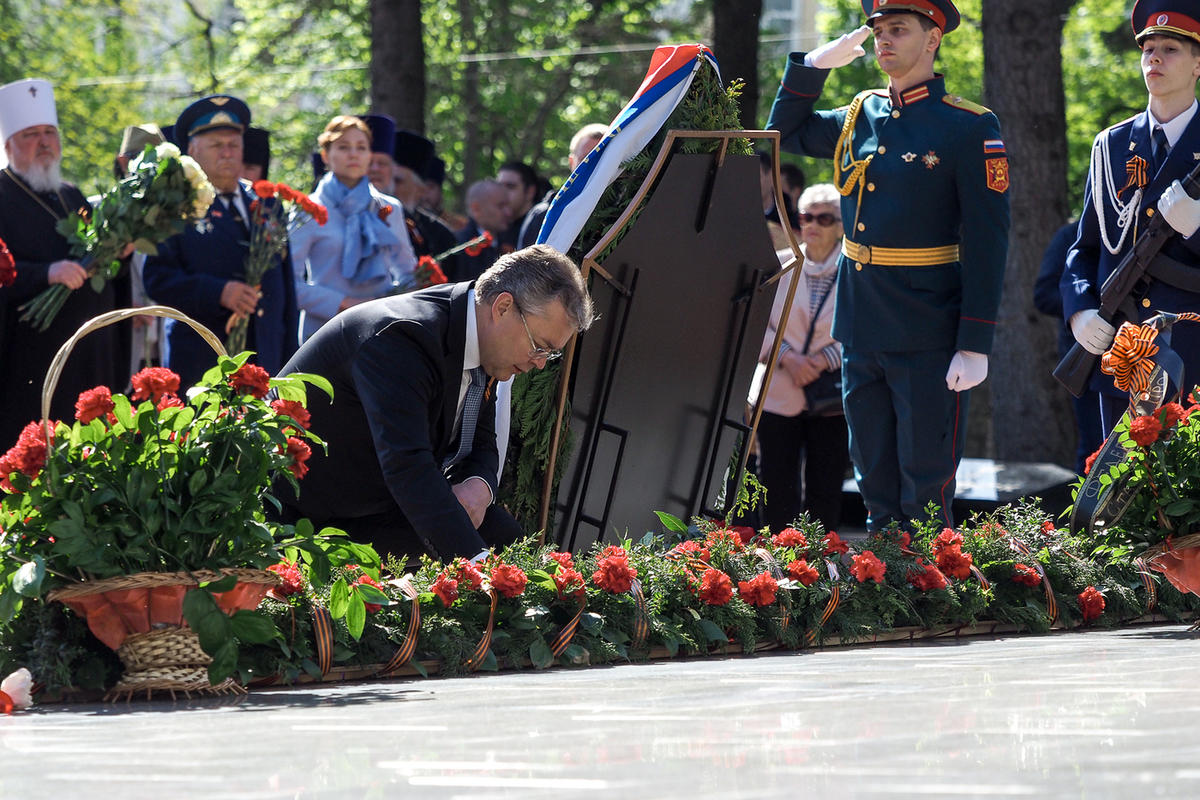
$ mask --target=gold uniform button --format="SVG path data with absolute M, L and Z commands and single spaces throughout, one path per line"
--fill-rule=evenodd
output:
M 1147 208 L 1146 213 L 1147 217 L 1151 217 L 1155 214 L 1155 210 L 1152 206 L 1151 208 Z
M 881 145 L 877 148 L 877 154 L 882 154 L 886 153 L 886 147 Z
M 866 188 L 870 192 L 876 191 L 875 190 L 875 185 L 872 181 L 872 183 L 868 183 Z
M 1147 298 L 1146 298 L 1141 301 L 1143 306 L 1144 307 L 1149 308 L 1151 304 L 1151 301 Z
M 900 116 L 900 111 L 898 110 L 893 110 L 890 115 L 894 118 L 899 118 Z
M 865 225 L 865 224 L 860 222 L 859 224 L 858 222 L 857 229 L 860 231 L 864 231 L 866 226 Z
M 855 267 L 856 271 L 862 271 L 863 267 L 862 263 L 860 262 L 856 262 Z

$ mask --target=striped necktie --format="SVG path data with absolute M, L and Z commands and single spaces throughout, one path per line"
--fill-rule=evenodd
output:
M 484 398 L 487 375 L 482 367 L 477 367 L 470 370 L 470 380 L 465 396 L 460 427 L 459 446 L 457 451 L 452 457 L 445 460 L 443 464 L 443 469 L 447 469 L 455 464 L 471 452 L 480 409 Z

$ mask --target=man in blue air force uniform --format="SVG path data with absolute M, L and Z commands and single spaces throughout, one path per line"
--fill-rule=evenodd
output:
M 1200 72 L 1200 2 L 1183 0 L 1139 0 L 1132 10 L 1132 26 L 1141 51 L 1141 66 L 1149 96 L 1148 109 L 1099 133 L 1093 145 L 1090 173 L 1077 235 L 1060 284 L 1065 314 L 1076 340 L 1091 353 L 1102 354 L 1112 342 L 1116 328 L 1097 315 L 1101 286 L 1126 255 L 1152 216 L 1159 212 L 1176 232 L 1150 266 L 1151 281 L 1148 290 L 1124 304 L 1116 326 L 1125 320 L 1144 320 L 1159 311 L 1200 313 L 1200 237 L 1193 236 L 1200 224 L 1200 203 L 1187 196 L 1179 183 L 1200 161 L 1200 123 L 1194 89 Z M 1172 329 L 1171 347 L 1183 358 L 1186 389 L 1200 380 L 1200 325 L 1185 322 Z M 1128 396 L 1114 388 L 1112 376 L 1102 375 L 1097 367 L 1090 386 L 1101 393 L 1101 416 L 1105 433 L 1110 432 L 1128 405 Z
M 206 172 L 218 195 L 205 216 L 159 246 L 157 255 L 148 258 L 144 270 L 145 290 L 155 302 L 178 308 L 222 337 L 231 314 L 237 312 L 250 318 L 246 348 L 257 353 L 253 361 L 275 375 L 298 347 L 298 311 L 290 256 L 285 253 L 277 266 L 264 273 L 259 288 L 245 283 L 244 263 L 249 247 L 250 208 L 255 199 L 248 182 L 238 180 L 243 164 L 243 133 L 250 120 L 250 110 L 241 100 L 225 95 L 214 95 L 194 102 L 183 111 L 173 129 L 181 149 L 193 157 Z M 168 320 L 163 364 L 180 375 L 184 387 L 194 384 L 217 359 L 211 349 L 189 326 Z
M 986 109 L 946 92 L 942 75 L 934 74 L 933 63 L 943 35 L 958 26 L 960 16 L 950 0 L 863 0 L 869 24 L 811 52 L 791 54 L 767 126 L 780 130 L 785 151 L 833 160 L 846 228 L 832 335 L 843 344 L 844 401 L 856 474 L 872 530 L 923 516 L 927 503 L 935 502 L 947 524 L 965 437 L 967 390 L 985 380 L 1003 278 L 1009 224 L 1008 163 L 996 116 Z M 861 44 L 872 33 L 878 63 L 889 78 L 888 88 L 859 93 L 849 106 L 830 111 L 814 110 L 829 71 L 865 54 Z

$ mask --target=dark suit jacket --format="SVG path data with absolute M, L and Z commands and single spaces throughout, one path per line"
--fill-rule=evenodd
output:
M 230 311 L 219 304 L 221 293 L 228 280 L 244 280 L 244 261 L 248 248 L 247 237 L 233 215 L 218 198 L 211 206 L 205 219 L 191 225 L 159 246 L 157 255 L 148 258 L 143 272 L 147 294 L 156 302 L 176 308 L 195 319 L 223 338 Z M 299 335 L 299 317 L 290 255 L 286 254 L 278 267 L 267 271 L 262 280 L 261 315 L 250 319 L 246 348 L 257 352 L 253 362 L 275 375 L 297 348 Z M 180 374 L 185 387 L 196 382 L 217 358 L 208 345 L 186 325 L 169 320 L 166 325 L 166 347 L 164 365 Z M 244 181 L 239 188 L 247 211 L 255 199 Z
M 327 456 L 315 447 L 295 508 L 318 524 L 333 519 L 355 519 L 396 510 L 398 526 L 410 525 L 425 544 L 443 556 L 473 556 L 486 547 L 450 486 L 475 475 L 487 481 L 495 493 L 498 462 L 494 428 L 494 397 L 487 398 L 480 410 L 472 451 L 444 475 L 440 464 L 459 447 L 454 432 L 463 365 L 467 313 L 474 313 L 469 303 L 470 284 L 460 282 L 366 302 L 337 315 L 302 345 L 280 374 L 303 372 L 323 375 L 335 389 L 332 405 L 319 389 L 308 392 L 313 429 L 328 445 Z

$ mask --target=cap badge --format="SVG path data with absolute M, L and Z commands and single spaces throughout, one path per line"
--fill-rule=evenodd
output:
M 1168 14 L 1160 14 L 1156 20 L 1156 25 L 1165 25 L 1169 20 Z

